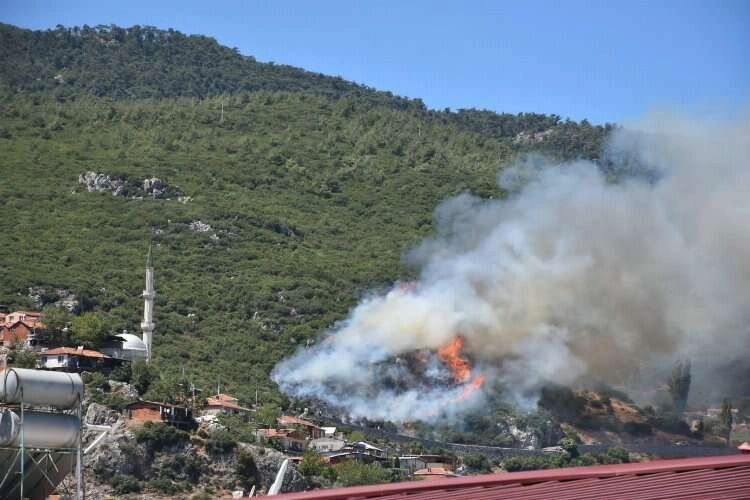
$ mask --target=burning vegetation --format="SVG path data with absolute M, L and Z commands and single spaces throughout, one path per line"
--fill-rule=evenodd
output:
M 571 387 L 585 378 L 642 389 L 664 379 L 675 358 L 692 359 L 693 379 L 677 377 L 672 391 L 683 408 L 687 388 L 702 384 L 723 388 L 736 377 L 715 368 L 747 357 L 750 340 L 750 273 L 750 226 L 745 223 L 750 215 L 750 176 L 746 167 L 750 160 L 750 121 L 718 130 L 670 121 L 656 133 L 615 130 L 599 164 L 581 161 L 560 165 L 533 156 L 503 170 L 498 180 L 508 196 L 501 200 L 486 200 L 466 193 L 445 201 L 435 210 L 435 234 L 407 254 L 407 263 L 420 270 L 419 280 L 365 299 L 317 345 L 277 364 L 272 377 L 291 396 L 323 400 L 352 416 L 395 421 L 451 417 L 476 407 L 488 397 L 499 397 L 528 409 L 535 409 L 542 389 L 551 382 Z

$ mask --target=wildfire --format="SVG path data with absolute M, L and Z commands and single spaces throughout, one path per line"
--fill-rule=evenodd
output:
M 437 355 L 441 362 L 445 364 L 450 370 L 456 383 L 464 384 L 459 395 L 452 401 L 457 402 L 465 401 L 484 384 L 485 378 L 484 374 L 480 373 L 472 378 L 471 366 L 468 360 L 461 356 L 461 352 L 465 343 L 465 338 L 459 333 L 446 345 L 438 349 Z M 436 409 L 433 415 L 437 413 Z
M 461 357 L 461 351 L 463 348 L 465 341 L 464 337 L 460 333 L 454 337 L 452 341 L 438 350 L 438 357 L 451 371 L 456 382 L 461 383 L 465 382 L 471 378 L 471 367 L 469 363 L 465 358 Z
M 480 373 L 471 382 L 467 384 L 459 395 L 456 399 L 458 402 L 463 401 L 470 397 L 474 392 L 482 386 L 485 380 L 485 376 Z

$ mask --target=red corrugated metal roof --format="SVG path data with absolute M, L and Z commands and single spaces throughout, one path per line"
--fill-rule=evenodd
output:
M 664 498 L 675 499 L 750 499 L 750 456 L 744 455 L 724 456 L 652 461 L 643 463 L 621 464 L 496 474 L 429 481 L 408 482 L 283 494 L 276 498 L 305 500 L 320 499 L 340 500 L 369 499 L 433 500 L 450 499 L 507 499 L 542 500 L 552 498 L 557 500 L 612 499 L 626 499 L 630 500 Z

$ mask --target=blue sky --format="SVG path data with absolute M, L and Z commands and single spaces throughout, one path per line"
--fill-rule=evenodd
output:
M 549 113 L 596 122 L 627 122 L 654 108 L 715 117 L 730 117 L 750 107 L 750 0 L 678 1 L 476 1 L 472 2 L 416 1 L 195 1 L 82 1 L 0 0 L 0 21 L 35 29 L 88 24 L 147 25 L 176 29 L 191 34 L 206 34 L 261 61 L 274 61 L 342 77 L 405 96 L 422 98 L 430 108 L 483 108 L 514 113 L 524 111 Z

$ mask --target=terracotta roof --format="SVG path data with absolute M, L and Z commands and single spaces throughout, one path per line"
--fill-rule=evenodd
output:
M 42 356 L 54 355 L 58 355 L 65 354 L 75 356 L 104 359 L 110 357 L 98 351 L 86 349 L 80 349 L 69 347 L 57 347 L 59 348 L 50 349 L 39 354 Z
M 238 410 L 245 411 L 251 411 L 250 409 L 242 407 L 238 403 L 238 399 L 230 395 L 224 394 L 219 394 L 207 398 L 206 406 L 209 407 L 213 406 Z
M 297 431 L 293 429 L 266 429 L 262 431 L 268 438 L 279 437 L 285 437 L 294 439 L 298 439 Z
M 22 324 L 26 326 L 31 329 L 38 328 L 42 329 L 46 326 L 40 321 L 31 319 L 33 320 L 17 320 L 12 323 L 3 325 L 3 329 L 4 328 L 8 329 L 16 327 L 18 324 Z
M 292 416 L 287 416 L 283 415 L 278 418 L 278 423 L 284 425 L 300 425 L 308 427 L 320 428 L 317 425 L 309 421 L 305 420 Z
M 732 455 L 669 460 L 660 460 L 644 463 L 621 464 L 496 474 L 425 481 L 407 482 L 284 494 L 277 497 L 281 500 L 296 499 L 300 500 L 323 499 L 337 500 L 354 499 L 403 499 L 416 500 L 465 499 L 537 499 L 576 500 L 605 498 L 609 500 L 624 499 L 633 500 L 658 498 L 703 499 L 708 498 L 747 499 L 750 491 L 750 455 Z

